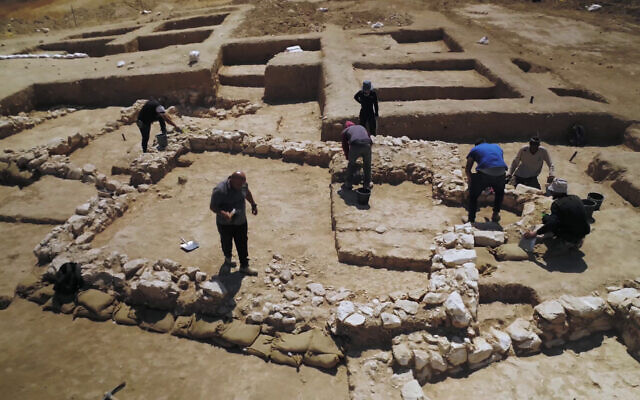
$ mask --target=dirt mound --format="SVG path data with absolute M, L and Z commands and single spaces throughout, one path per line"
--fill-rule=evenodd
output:
M 297 34 L 323 31 L 327 23 L 338 25 L 345 29 L 365 28 L 376 22 L 381 22 L 386 25 L 405 26 L 413 23 L 412 19 L 408 13 L 393 13 L 387 9 L 369 6 L 359 3 L 355 5 L 349 3 L 343 4 L 332 2 L 328 4 L 307 2 L 292 2 L 284 0 L 258 0 L 250 2 L 256 7 L 248 12 L 246 19 L 236 32 L 236 36 L 247 37 L 280 34 Z M 326 12 L 318 10 L 323 7 L 329 8 Z

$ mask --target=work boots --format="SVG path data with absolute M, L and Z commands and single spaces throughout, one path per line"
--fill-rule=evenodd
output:
M 239 269 L 240 272 L 246 275 L 251 276 L 256 276 L 258 275 L 258 271 L 254 269 L 250 268 L 248 264 L 244 265 L 241 265 Z

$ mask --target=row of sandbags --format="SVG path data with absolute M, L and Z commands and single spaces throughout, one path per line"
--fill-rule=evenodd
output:
M 94 289 L 79 292 L 75 298 L 63 298 L 56 296 L 52 286 L 46 286 L 37 290 L 28 296 L 29 300 L 42 304 L 45 310 L 72 314 L 76 317 L 82 317 L 102 321 L 113 319 L 116 323 L 126 325 L 138 325 L 143 329 L 161 333 L 170 333 L 177 336 L 213 343 L 227 348 L 234 347 L 241 348 L 246 353 L 260 357 L 267 361 L 298 367 L 303 363 L 310 366 L 327 369 L 335 367 L 344 356 L 341 350 L 327 333 L 320 329 L 314 329 L 297 334 L 285 333 L 278 333 L 274 336 L 262 334 L 260 325 L 252 325 L 236 320 L 229 323 L 196 315 L 174 317 L 171 312 L 131 306 L 123 302 L 118 302 L 113 295 Z

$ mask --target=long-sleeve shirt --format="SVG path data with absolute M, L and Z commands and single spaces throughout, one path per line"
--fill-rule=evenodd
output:
M 544 225 L 537 230 L 537 234 L 543 234 L 547 232 L 552 232 L 557 236 L 565 240 L 576 243 L 586 236 L 590 231 L 590 226 L 587 219 L 586 211 L 581 199 L 577 196 L 573 195 L 567 195 L 557 199 L 552 203 L 551 210 L 551 214 L 543 218 Z
M 349 158 L 349 150 L 351 144 L 372 144 L 372 139 L 371 141 L 370 135 L 366 128 L 360 125 L 352 125 L 342 131 L 342 146 L 344 154 L 347 159 Z
M 537 152 L 533 155 L 529 149 L 529 145 L 526 145 L 519 150 L 511 165 L 509 172 L 509 174 L 514 174 L 521 178 L 529 178 L 536 177 L 540 174 L 544 161 L 549 166 L 549 175 L 554 177 L 554 166 L 552 162 L 548 151 L 544 147 L 540 146 Z
M 361 90 L 355 94 L 354 98 L 361 106 L 361 113 L 378 116 L 378 110 L 379 112 L 378 104 L 377 93 L 373 90 L 369 91 L 369 95 L 365 95 L 363 91 Z

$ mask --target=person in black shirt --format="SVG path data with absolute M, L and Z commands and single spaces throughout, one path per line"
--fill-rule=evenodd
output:
M 166 126 L 165 121 L 172 125 L 180 134 L 182 131 L 171 119 L 166 113 L 166 111 L 162 105 L 157 101 L 152 99 L 146 102 L 138 113 L 137 122 L 137 126 L 139 127 L 142 137 L 142 149 L 146 154 L 150 133 L 151 125 L 154 121 L 158 121 L 165 139 L 165 144 L 159 143 L 160 147 L 159 149 L 163 150 L 166 145 Z
M 551 208 L 551 214 L 543 217 L 543 226 L 537 230 L 532 230 L 525 233 L 524 237 L 530 239 L 546 233 L 551 233 L 556 238 L 561 240 L 569 247 L 579 248 L 582 244 L 584 237 L 591 232 L 585 208 L 581 199 L 577 196 L 567 194 L 567 184 L 566 180 L 556 178 L 548 188 L 554 199 Z
M 361 106 L 359 117 L 359 125 L 366 127 L 371 135 L 376 135 L 377 124 L 376 119 L 379 114 L 378 102 L 377 95 L 370 81 L 364 80 L 362 89 L 355 94 L 354 98 Z

